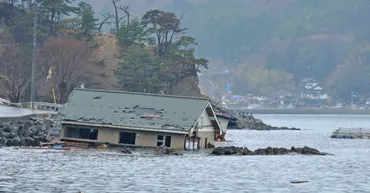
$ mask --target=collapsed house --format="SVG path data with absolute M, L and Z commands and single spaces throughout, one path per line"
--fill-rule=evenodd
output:
M 220 125 L 224 132 L 222 136 L 221 134 L 221 140 L 225 140 L 225 136 L 228 128 L 236 128 L 236 126 L 237 118 L 230 112 L 229 112 L 225 109 L 214 104 L 213 105 L 213 109 L 215 113 Z
M 166 146 L 180 150 L 187 149 L 196 149 L 212 147 L 216 138 L 224 134 L 225 130 L 221 127 L 209 99 L 187 97 L 116 91 L 85 89 L 77 88 L 70 95 L 67 102 L 60 111 L 58 116 L 61 123 L 61 141 L 82 142 L 96 144 L 108 143 L 113 145 L 147 147 Z

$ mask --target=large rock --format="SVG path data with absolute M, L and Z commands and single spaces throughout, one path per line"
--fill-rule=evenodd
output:
M 18 135 L 15 131 L 10 131 L 12 132 L 9 132 L 7 137 L 8 139 L 12 139 L 19 136 Z
M 177 152 L 175 149 L 166 147 L 167 146 L 159 146 L 155 148 L 155 155 L 182 155 L 182 154 Z
M 212 152 L 213 155 L 252 155 L 253 152 L 247 148 L 231 146 L 229 147 L 219 147 L 215 148 Z
M 7 146 L 19 146 L 21 140 L 17 135 L 17 137 L 12 139 L 8 139 L 6 143 Z
M 321 152 L 316 149 L 309 147 L 305 146 L 302 148 L 298 148 L 292 147 L 291 149 L 283 148 L 278 148 L 274 147 L 274 148 L 270 147 L 264 148 L 260 148 L 253 151 L 252 151 L 245 147 L 241 147 L 230 146 L 226 147 L 218 147 L 214 149 L 213 150 L 211 154 L 214 155 L 284 155 L 294 153 L 306 155 L 329 155 L 326 153 Z
M 35 144 L 35 140 L 34 139 L 30 137 L 25 137 L 27 138 L 24 138 L 26 146 L 33 146 Z
M 7 141 L 8 141 L 7 138 L 3 137 L 0 137 L 0 146 L 2 146 L 6 145 Z
M 300 130 L 299 128 L 277 127 L 269 125 L 268 125 L 264 123 L 259 119 L 255 119 L 253 115 L 246 114 L 241 112 L 237 118 L 237 128 L 240 129 L 259 130 Z

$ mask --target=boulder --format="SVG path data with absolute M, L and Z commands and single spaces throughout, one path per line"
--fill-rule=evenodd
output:
M 40 130 L 40 126 L 33 126 L 32 128 L 31 126 L 32 135 L 35 136 L 39 135 L 41 128 Z
M 19 146 L 28 146 L 26 142 L 25 138 L 21 137 L 20 140 Z
M 6 145 L 7 141 L 8 141 L 7 138 L 3 137 L 0 137 L 0 146 L 2 146 Z
M 32 145 L 36 142 L 35 141 L 33 138 L 29 137 L 26 137 L 24 139 L 27 147 L 28 146 L 34 146 Z
M 8 139 L 6 143 L 7 146 L 19 146 L 21 140 L 18 136 L 12 139 Z
M 291 150 L 293 152 L 306 155 L 325 155 L 327 154 L 319 151 L 319 150 L 309 147 L 305 146 L 302 148 L 298 148 L 292 147 Z
M 175 149 L 164 146 L 159 146 L 155 148 L 155 155 L 182 155 L 182 154 L 177 152 Z
M 3 130 L 6 132 L 11 132 L 10 125 L 11 124 L 4 124 L 4 126 Z
M 40 138 L 38 136 L 34 136 L 32 137 L 33 139 L 33 144 L 32 142 L 31 146 L 40 146 Z
M 12 132 L 9 132 L 7 137 L 8 139 L 12 139 L 19 136 L 18 135 L 15 131 L 10 131 Z
M 34 124 L 30 121 L 25 121 L 23 124 L 23 129 L 30 129 L 33 125 Z
M 19 135 L 25 137 L 30 137 L 32 133 L 32 131 L 28 128 L 22 128 L 22 130 L 20 130 Z
M 226 147 L 218 147 L 214 149 L 213 150 L 211 154 L 212 155 L 284 155 L 292 153 L 296 153 L 306 155 L 329 155 L 326 153 L 321 152 L 316 149 L 309 147 L 306 146 L 302 148 L 298 148 L 292 147 L 291 149 L 283 148 L 270 147 L 264 148 L 260 148 L 253 151 L 252 151 L 245 147 L 241 147 L 230 146 Z

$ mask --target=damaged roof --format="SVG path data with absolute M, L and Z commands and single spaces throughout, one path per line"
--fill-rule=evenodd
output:
M 89 89 L 81 89 L 77 88 L 69 96 L 68 101 L 60 111 L 60 117 L 63 121 L 84 123 L 99 124 L 137 128 L 144 128 L 175 131 L 187 131 L 193 127 L 210 101 L 205 98 L 200 98 L 177 96 L 164 95 L 140 93 L 117 91 L 113 91 Z

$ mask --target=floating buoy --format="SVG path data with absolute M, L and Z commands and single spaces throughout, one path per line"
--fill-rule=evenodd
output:
M 307 183 L 309 181 L 291 181 L 291 183 L 295 184 L 302 183 Z

